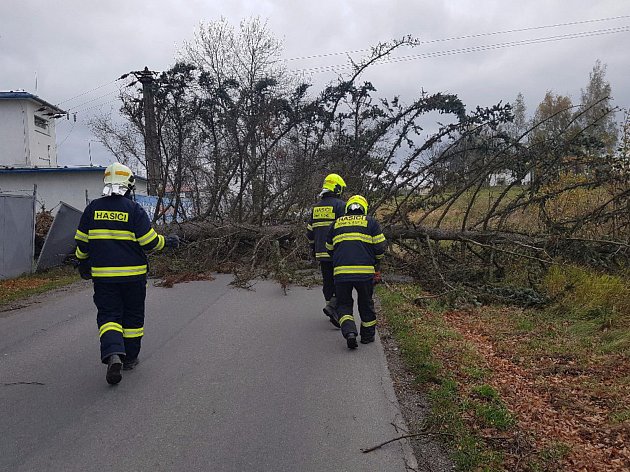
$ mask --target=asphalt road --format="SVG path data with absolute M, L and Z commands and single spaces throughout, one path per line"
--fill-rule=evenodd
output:
M 98 338 L 91 286 L 85 285 L 41 297 L 36 304 L 0 314 L 0 471 L 353 471 L 404 471 L 416 466 L 407 443 L 399 440 L 365 455 L 361 450 L 402 434 L 396 427 L 404 427 L 379 341 L 350 352 L 339 332 L 323 317 L 321 290 L 292 287 L 286 296 L 277 284 L 261 281 L 250 291 L 229 286 L 230 276 L 218 276 L 215 281 L 180 284 L 170 289 L 149 286 L 141 363 L 135 371 L 124 372 L 122 383 L 111 387 L 104 381 L 105 367 L 99 361 Z

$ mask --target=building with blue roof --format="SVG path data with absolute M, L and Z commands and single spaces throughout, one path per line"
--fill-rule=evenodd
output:
M 28 92 L 22 91 L 0 92 L 0 193 L 23 195 L 27 194 L 32 195 L 36 187 L 37 209 L 55 210 L 61 201 L 82 211 L 88 202 L 101 196 L 103 187 L 104 167 L 94 166 L 81 166 L 71 167 L 58 165 L 55 126 L 55 119 L 67 116 L 64 110 Z M 136 175 L 137 194 L 146 195 L 146 179 Z

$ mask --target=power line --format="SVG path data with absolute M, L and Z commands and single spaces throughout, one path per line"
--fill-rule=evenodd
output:
M 76 111 L 85 105 L 93 102 L 108 96 L 110 96 L 115 93 L 119 93 L 120 89 L 116 90 L 114 90 L 104 94 L 98 97 L 91 99 L 72 107 L 68 108 L 67 111 L 74 110 Z
M 546 25 L 499 31 L 493 32 L 481 33 L 422 41 L 420 41 L 416 44 L 422 45 L 459 40 L 468 39 L 513 33 L 553 28 L 569 26 L 624 19 L 630 18 L 630 15 L 621 15 L 623 16 L 610 17 L 597 19 L 593 19 Z M 345 55 L 370 51 L 370 48 L 357 49 L 356 50 L 318 54 L 291 58 L 286 59 L 286 61 L 291 61 Z
M 630 26 L 612 28 L 553 36 L 500 43 L 488 45 L 474 46 L 463 48 L 431 52 L 414 55 L 403 56 L 394 58 L 382 59 L 374 64 L 381 64 L 403 62 L 419 59 L 423 59 L 461 54 L 465 54 L 489 50 L 509 48 L 513 47 L 565 40 L 619 33 L 630 32 Z M 317 73 L 333 71 L 332 72 L 353 67 L 353 64 L 337 64 L 339 65 L 322 66 L 300 69 L 301 72 L 310 72 Z
M 110 85 L 116 82 L 122 78 L 123 77 L 121 77 L 105 84 L 103 84 L 89 90 L 79 94 L 73 97 L 60 102 L 55 105 L 57 106 L 61 105 L 60 104 L 68 102 L 85 95 Z
M 76 120 L 72 125 L 70 130 L 65 137 L 60 143 L 57 147 L 59 148 L 60 147 L 65 143 L 68 138 L 72 133 L 76 125 Z
M 120 99 L 117 97 L 109 101 L 96 105 L 80 110 L 74 113 L 84 113 L 88 111 L 96 108 L 100 108 L 111 103 L 117 102 Z

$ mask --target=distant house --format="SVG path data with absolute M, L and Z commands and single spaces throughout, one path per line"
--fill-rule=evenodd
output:
M 103 187 L 104 167 L 84 166 L 71 167 L 58 165 L 55 125 L 55 119 L 66 115 L 65 111 L 30 93 L 23 91 L 0 92 L 0 193 L 17 194 L 32 194 L 36 184 L 38 210 L 44 208 L 48 210 L 55 209 L 61 201 L 80 210 L 84 209 L 88 201 L 100 197 Z M 136 177 L 137 194 L 146 195 L 146 178 Z
M 516 181 L 517 179 L 513 172 L 509 170 L 504 170 L 495 172 L 489 175 L 489 186 L 493 187 L 496 186 L 504 186 L 509 185 Z M 529 185 L 531 182 L 531 172 L 528 172 L 525 176 L 520 182 L 521 185 Z

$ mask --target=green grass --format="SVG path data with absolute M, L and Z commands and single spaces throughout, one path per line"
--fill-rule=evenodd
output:
M 499 431 L 507 430 L 515 423 L 513 418 L 498 397 L 498 393 L 484 382 L 490 372 L 484 365 L 482 357 L 464 340 L 460 334 L 447 326 L 439 313 L 446 307 L 438 303 L 429 304 L 431 309 L 417 307 L 408 301 L 420 295 L 419 290 L 412 286 L 401 286 L 402 293 L 379 288 L 378 292 L 382 305 L 382 311 L 393 334 L 398 343 L 407 366 L 415 376 L 418 386 L 427 393 L 432 406 L 427 426 L 445 438 L 452 452 L 452 457 L 458 469 L 462 471 L 476 470 L 493 471 L 502 471 L 502 452 L 489 446 L 476 431 L 480 428 L 493 428 Z M 470 424 L 470 418 L 474 418 L 474 424 Z
M 44 272 L 27 275 L 11 279 L 0 280 L 0 308 L 8 303 L 23 299 L 28 297 L 70 284 L 80 279 L 76 271 L 71 267 L 67 266 L 57 267 Z

